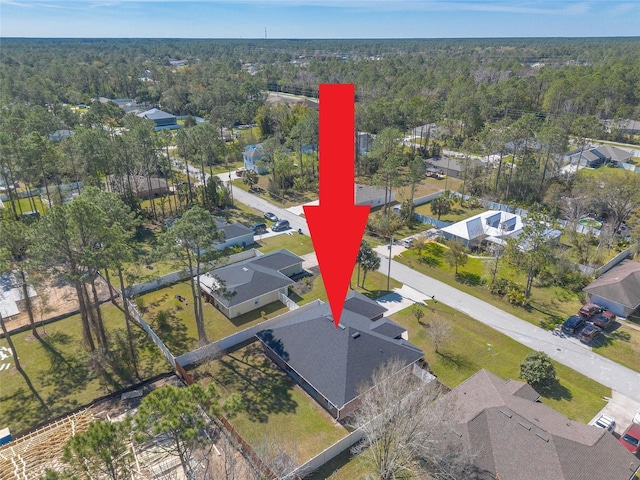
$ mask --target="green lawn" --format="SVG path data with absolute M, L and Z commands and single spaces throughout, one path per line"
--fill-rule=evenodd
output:
M 282 234 L 260 239 L 254 237 L 257 241 L 258 247 L 261 252 L 267 253 L 278 250 L 283 248 L 288 250 L 297 255 L 301 256 L 310 253 L 314 251 L 312 242 L 310 236 L 305 235 L 301 235 L 296 232 L 292 235 Z
M 433 243 L 427 248 L 426 262 L 418 261 L 417 251 L 413 249 L 405 252 L 400 256 L 396 256 L 395 260 L 427 275 L 472 295 L 535 325 L 552 330 L 569 316 L 576 313 L 582 304 L 580 295 L 557 286 L 541 287 L 533 286 L 530 307 L 525 308 L 513 305 L 506 300 L 490 293 L 487 286 L 490 281 L 490 262 L 475 258 L 469 258 L 468 263 L 458 269 L 460 274 L 457 280 L 452 268 L 445 262 L 437 244 Z M 619 326 L 618 330 L 608 332 L 594 343 L 594 351 L 633 370 L 640 371 L 638 360 L 640 356 L 640 332 L 625 326 Z M 500 264 L 498 277 L 508 278 L 522 285 L 526 282 L 524 275 L 504 261 Z
M 6 211 L 11 211 L 12 209 L 11 205 L 14 204 L 19 215 L 21 211 L 24 212 L 34 211 L 34 205 L 35 203 L 35 208 L 41 215 L 45 213 L 46 207 L 42 202 L 40 196 L 36 196 L 28 198 L 21 198 L 17 200 L 4 202 Z
M 138 296 L 136 302 L 143 305 L 142 312 L 144 318 L 154 329 L 173 354 L 177 356 L 197 348 L 198 339 L 193 306 L 193 298 L 189 281 L 185 281 L 156 291 Z M 205 327 L 209 341 L 215 341 L 259 323 L 263 321 L 262 312 L 269 317 L 276 316 L 289 310 L 281 302 L 275 302 L 230 320 L 223 314 L 210 304 L 205 303 L 203 307 Z M 158 316 L 161 311 L 166 314 L 166 322 L 158 322 Z M 181 302 L 174 297 L 179 294 L 186 299 L 186 303 Z
M 0 371 L 0 416 L 3 426 L 9 427 L 14 434 L 48 419 L 68 412 L 95 399 L 131 384 L 128 361 L 130 357 L 127 348 L 123 315 L 120 309 L 110 304 L 105 304 L 102 308 L 105 324 L 111 343 L 111 355 L 114 360 L 110 362 L 96 355 L 91 363 L 89 354 L 83 347 L 80 319 L 78 314 L 40 328 L 41 340 L 35 339 L 29 331 L 11 335 L 25 373 L 25 377 L 16 369 L 13 361 L 8 360 L 14 368 Z M 170 365 L 141 330 L 134 326 L 135 340 L 140 352 L 139 372 L 142 378 L 148 378 L 171 369 Z M 37 396 L 41 397 L 49 412 L 44 409 Z M 0 339 L 0 345 L 6 347 L 7 339 Z
M 298 464 L 303 463 L 329 446 L 345 436 L 348 432 L 298 386 L 285 373 L 263 354 L 260 342 L 255 342 L 193 371 L 195 378 L 205 383 L 214 382 L 221 393 L 221 406 L 232 393 L 239 394 L 242 398 L 238 411 L 227 413 L 231 422 L 245 440 L 258 450 L 265 441 L 278 444 L 278 450 L 285 452 L 294 458 Z
M 429 320 L 435 316 L 445 319 L 452 325 L 453 330 L 449 341 L 440 348 L 440 353 L 436 354 L 424 327 L 418 323 L 410 308 L 397 313 L 390 317 L 409 330 L 409 340 L 424 351 L 425 359 L 436 376 L 452 389 L 483 367 L 504 379 L 519 379 L 519 364 L 532 350 L 485 325 L 441 303 L 430 303 L 428 308 L 424 308 L 425 315 L 422 319 L 423 324 L 428 324 Z M 549 392 L 543 396 L 543 402 L 571 419 L 586 423 L 607 403 L 601 397 L 611 395 L 610 389 L 554 361 L 559 383 Z
M 506 300 L 490 293 L 487 286 L 491 280 L 491 260 L 469 257 L 467 264 L 458 268 L 459 274 L 457 279 L 453 268 L 446 263 L 444 256 L 445 247 L 431 241 L 423 252 L 421 262 L 416 249 L 407 250 L 393 259 L 424 274 L 472 295 L 496 306 L 535 325 L 545 328 L 553 328 L 571 314 L 577 312 L 582 304 L 580 295 L 555 286 L 542 288 L 534 285 L 530 302 L 531 307 L 527 308 L 519 307 L 511 304 Z M 504 260 L 500 262 L 497 277 L 507 278 L 523 286 L 526 280 L 524 274 L 509 265 Z

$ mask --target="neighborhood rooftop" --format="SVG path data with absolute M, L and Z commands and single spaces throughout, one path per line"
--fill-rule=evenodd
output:
M 611 433 L 606 430 L 572 421 L 546 405 L 532 400 L 536 397 L 535 391 L 522 382 L 510 380 L 506 381 L 487 371 L 482 369 L 450 392 L 443 399 L 453 410 L 457 423 L 450 437 L 454 443 L 459 441 L 475 453 L 474 462 L 477 467 L 495 477 L 527 480 L 552 479 L 556 480 L 585 478 L 629 480 L 639 463 L 638 459 L 624 448 Z

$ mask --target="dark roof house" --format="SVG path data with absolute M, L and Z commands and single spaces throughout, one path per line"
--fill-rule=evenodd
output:
M 446 156 L 437 156 L 426 160 L 426 167 L 432 167 L 437 169 L 450 177 L 461 178 L 463 174 L 466 170 L 482 166 L 482 162 L 479 160 L 471 158 L 467 161 L 462 159 Z
M 295 283 L 290 277 L 302 272 L 302 258 L 284 249 L 262 255 L 213 270 L 199 277 L 200 288 L 205 298 L 229 318 L 233 318 L 271 303 L 280 299 L 280 295 L 287 295 L 288 286 Z
M 505 480 L 562 480 L 577 479 L 630 480 L 640 465 L 640 460 L 625 449 L 608 430 L 570 420 L 550 407 L 536 401 L 537 393 L 525 383 L 511 380 L 505 381 L 483 369 L 478 372 L 447 394 L 442 400 L 452 409 L 456 422 L 449 435 L 450 441 L 457 446 L 461 444 L 471 452 L 475 466 L 490 477 Z
M 633 261 L 627 259 L 622 262 L 611 269 L 583 289 L 583 290 L 589 294 L 591 302 L 606 308 L 621 317 L 628 317 L 640 307 L 640 262 Z
M 597 146 L 592 146 L 589 148 L 582 151 L 578 150 L 571 153 L 567 156 L 570 163 L 586 167 L 595 168 L 599 167 L 606 163 L 614 163 L 619 165 L 627 162 L 631 159 L 632 155 L 631 153 L 618 147 L 607 145 L 601 145 Z
M 156 108 L 151 109 L 137 114 L 138 117 L 155 121 L 156 126 L 156 130 L 171 129 L 175 129 L 182 128 L 182 125 L 178 125 L 176 116 L 158 109 Z
M 380 318 L 380 309 L 386 310 L 373 302 L 360 294 L 350 292 L 345 303 L 338 329 L 334 324 L 329 304 L 320 304 L 296 310 L 281 322 L 270 328 L 258 332 L 257 336 L 264 346 L 266 354 L 282 368 L 320 404 L 338 419 L 345 418 L 357 405 L 357 399 L 362 389 L 372 384 L 373 371 L 392 359 L 400 359 L 408 366 L 423 358 L 422 350 L 407 341 L 406 329 L 385 318 Z
M 215 248 L 219 250 L 223 250 L 228 247 L 233 246 L 244 246 L 252 244 L 254 241 L 254 231 L 248 227 L 240 223 L 228 223 L 225 221 L 216 219 L 216 226 L 219 231 L 223 232 L 224 239 L 215 245 Z

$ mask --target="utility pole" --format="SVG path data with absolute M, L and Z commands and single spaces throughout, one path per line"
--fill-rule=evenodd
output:
M 387 289 L 388 292 L 390 289 L 390 271 L 391 267 L 392 251 L 393 241 L 393 237 L 391 234 L 389 247 L 388 268 Z

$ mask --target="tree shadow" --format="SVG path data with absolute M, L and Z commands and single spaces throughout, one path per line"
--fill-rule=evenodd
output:
M 172 353 L 177 354 L 184 353 L 190 351 L 197 339 L 189 336 L 187 332 L 187 327 L 175 314 L 173 309 L 159 311 L 153 319 L 151 323 L 153 329 Z
M 294 413 L 297 408 L 297 403 L 292 397 L 291 392 L 295 385 L 288 375 L 280 369 L 268 358 L 264 354 L 258 342 L 245 348 L 242 360 L 232 356 L 228 355 L 219 361 L 220 368 L 215 376 L 217 382 L 221 383 L 227 390 L 241 393 L 243 399 L 241 411 L 245 413 L 251 422 L 268 423 L 270 414 L 287 413 Z
M 555 400 L 563 400 L 572 401 L 573 396 L 570 390 L 565 387 L 555 378 L 549 385 L 545 386 L 538 386 L 534 387 L 537 392 L 543 397 Z
M 540 319 L 540 327 L 546 330 L 553 330 L 557 328 L 561 324 L 564 322 L 564 318 L 556 315 L 547 314 L 547 317 Z
M 608 327 L 608 329 L 604 331 L 593 340 L 592 345 L 593 348 L 597 348 L 609 346 L 617 342 L 624 342 L 629 343 L 631 339 L 631 335 L 627 332 L 619 330 L 620 324 L 616 322 L 612 325 Z
M 458 272 L 456 275 L 456 281 L 467 285 L 476 286 L 482 285 L 487 282 L 483 279 L 482 279 L 481 275 L 473 273 L 467 272 Z
M 439 259 L 430 255 L 421 255 L 419 258 L 419 262 L 420 262 L 428 266 L 436 268 L 441 266 L 443 261 Z
M 24 387 L 21 387 L 10 394 L 4 395 L 0 395 L 0 402 L 3 406 L 2 410 L 3 426 L 7 426 L 15 433 L 28 427 L 45 421 L 50 415 L 50 411 L 42 408 L 41 404 L 34 396 L 31 390 Z
M 462 355 L 456 353 L 448 352 L 444 352 L 440 350 L 436 353 L 443 363 L 449 367 L 452 367 L 458 369 L 468 369 L 473 367 L 472 362 L 466 357 Z
M 373 300 L 376 300 L 381 297 L 389 294 L 394 292 L 387 290 L 367 290 L 365 286 L 361 287 L 364 291 L 360 292 L 365 296 Z

